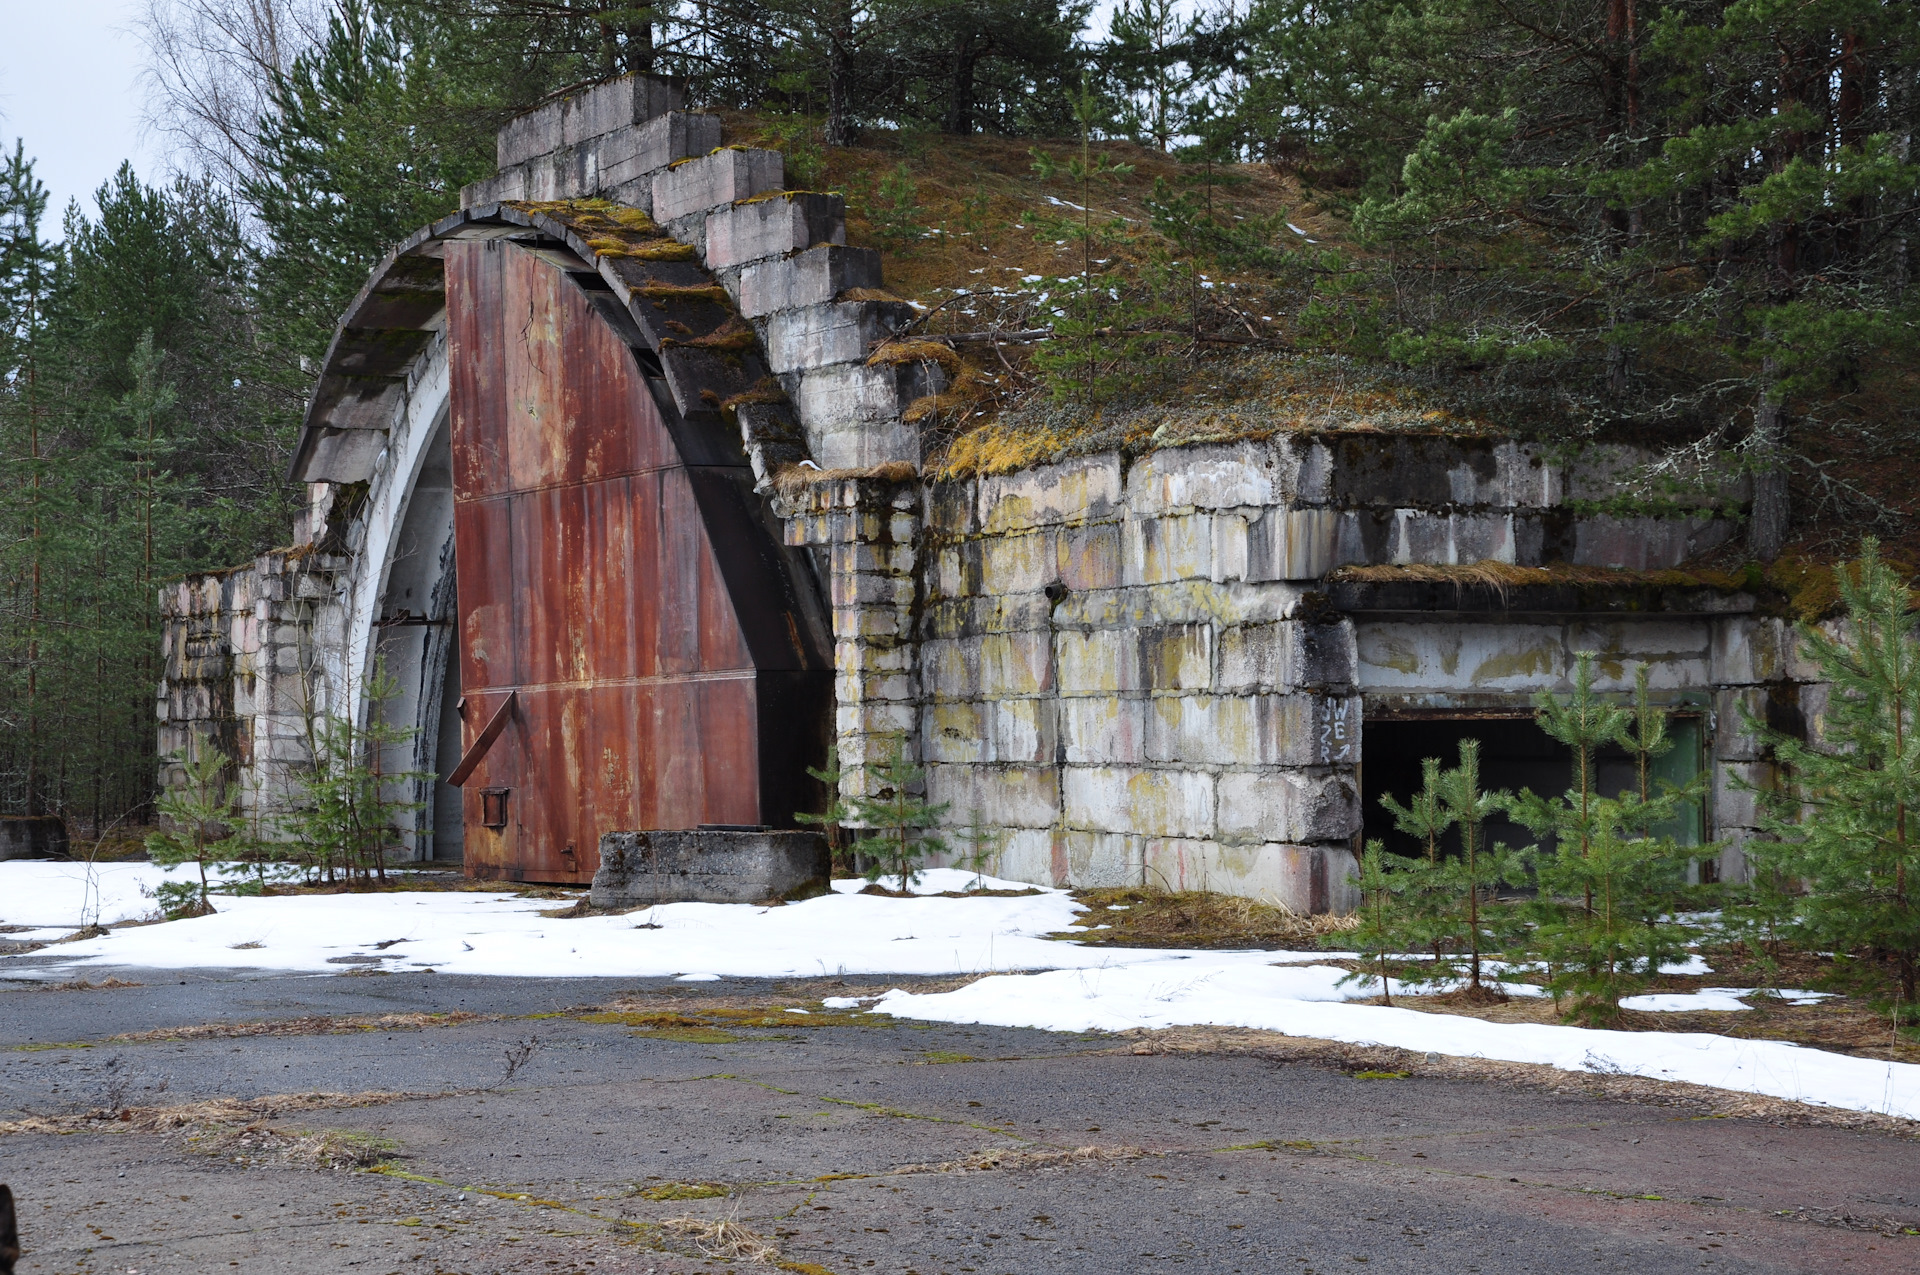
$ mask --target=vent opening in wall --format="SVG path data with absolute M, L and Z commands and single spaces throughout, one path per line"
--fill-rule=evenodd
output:
M 481 822 L 484 827 L 495 829 L 505 828 L 507 821 L 507 808 L 510 789 L 502 787 L 481 789 L 482 818 Z
M 1381 795 L 1390 795 L 1403 805 L 1422 788 L 1422 759 L 1434 756 L 1448 769 L 1459 764 L 1459 741 L 1471 737 L 1481 740 L 1480 780 L 1483 790 L 1531 791 L 1558 796 L 1574 784 L 1572 751 L 1542 731 L 1529 714 L 1490 713 L 1472 716 L 1367 717 L 1362 735 L 1363 838 L 1381 840 L 1390 851 L 1408 856 L 1425 854 L 1424 844 L 1394 828 L 1393 816 L 1381 805 Z M 1675 747 L 1654 762 L 1652 774 L 1655 787 L 1663 779 L 1678 785 L 1692 780 L 1706 765 L 1702 716 L 1677 714 L 1668 720 Z M 1615 745 L 1598 754 L 1597 789 L 1609 797 L 1637 786 L 1637 769 L 1631 755 Z M 1680 845 L 1698 845 L 1707 841 L 1703 804 L 1696 802 L 1656 833 L 1673 836 Z M 1502 842 L 1513 848 L 1539 843 L 1546 850 L 1552 846 L 1500 813 L 1487 820 L 1483 834 L 1486 845 Z M 1442 843 L 1442 853 L 1458 853 L 1458 833 L 1449 831 Z

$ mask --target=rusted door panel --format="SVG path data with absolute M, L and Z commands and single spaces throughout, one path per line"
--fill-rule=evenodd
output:
M 450 307 L 448 327 L 452 469 L 456 494 L 471 499 L 506 490 L 511 468 L 507 451 L 505 360 L 485 357 L 486 350 L 504 348 L 507 340 L 502 300 L 503 272 L 484 268 L 484 244 L 451 244 L 445 258 L 450 294 L 461 297 L 457 316 Z
M 510 506 L 504 499 L 455 503 L 456 592 L 458 601 L 462 684 L 470 704 L 465 719 L 468 744 L 485 720 L 473 711 L 474 696 L 494 687 L 512 688 L 521 682 L 513 617 L 517 604 L 510 574 L 488 568 L 489 561 L 511 543 Z
M 468 740 L 509 690 L 519 694 L 508 725 L 469 782 L 465 797 L 470 872 L 520 879 L 586 882 L 595 870 L 599 835 L 621 828 L 688 828 L 704 823 L 791 823 L 794 811 L 817 804 L 803 770 L 823 757 L 832 676 L 816 604 L 798 594 L 744 467 L 689 469 L 639 363 L 564 272 L 503 241 L 448 244 L 449 352 L 453 364 L 456 527 Z M 509 788 L 506 828 L 483 828 L 481 788 Z
M 523 728 L 517 703 L 513 715 L 462 790 L 463 822 L 463 862 L 468 876 L 520 879 L 514 821 L 518 813 L 510 796 L 520 788 L 516 763 L 526 750 L 519 736 Z M 476 735 L 505 698 L 507 692 L 477 691 L 468 686 L 465 690 L 466 712 L 463 727 L 463 749 L 472 747 Z M 482 792 L 495 787 L 509 790 L 508 825 L 502 830 L 483 826 Z

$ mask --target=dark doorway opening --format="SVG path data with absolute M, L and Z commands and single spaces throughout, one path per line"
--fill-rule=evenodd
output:
M 1557 795 L 1566 792 L 1574 780 L 1572 751 L 1542 731 L 1530 717 L 1424 717 L 1365 721 L 1362 739 L 1363 838 L 1380 840 L 1391 852 L 1409 856 L 1426 853 L 1424 844 L 1394 828 L 1393 816 L 1379 803 L 1385 793 L 1404 805 L 1421 789 L 1423 758 L 1435 757 L 1448 769 L 1458 764 L 1461 739 L 1480 739 L 1482 789 Z M 1702 721 L 1698 716 L 1677 714 L 1668 720 L 1675 747 L 1654 763 L 1653 777 L 1682 785 L 1697 775 L 1704 766 Z M 1598 755 L 1598 792 L 1609 796 L 1638 787 L 1637 769 L 1632 755 L 1614 745 Z M 1706 841 L 1702 803 L 1696 801 L 1656 832 L 1673 836 L 1681 845 L 1698 845 Z M 1488 820 L 1484 830 L 1485 845 L 1501 842 L 1515 848 L 1540 842 L 1543 851 L 1553 847 L 1501 813 Z M 1448 833 L 1442 853 L 1457 852 L 1457 834 Z
M 447 783 L 446 779 L 461 759 L 463 745 L 462 724 L 459 708 L 461 701 L 460 666 L 457 641 L 445 642 L 446 648 L 437 727 L 432 804 L 432 858 L 439 861 L 457 863 L 463 861 L 464 813 L 462 790 Z

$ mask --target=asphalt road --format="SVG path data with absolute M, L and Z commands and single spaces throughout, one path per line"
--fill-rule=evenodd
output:
M 694 996 L 777 1011 L 839 989 L 817 984 L 478 979 L 430 975 L 257 978 L 116 970 L 142 986 L 86 991 L 0 983 L 0 1120 L 275 1094 L 401 1092 L 422 1096 L 374 1105 L 294 1112 L 239 1127 L 0 1134 L 0 1173 L 21 1200 L 25 1272 L 715 1272 L 721 1240 L 696 1228 L 726 1221 L 778 1247 L 768 1264 L 812 1275 L 1074 1272 L 1418 1272 L 1919 1271 L 1920 1205 L 1920 1144 L 1884 1134 L 1675 1115 L 1675 1111 L 1451 1079 L 1361 1079 L 1327 1067 L 1238 1055 L 1138 1054 L 1115 1038 L 902 1023 L 729 1031 L 730 1041 L 636 1035 L 634 1024 L 546 1016 L 630 994 L 668 1010 Z M 112 1041 L 110 1035 L 198 1025 L 455 1010 L 485 1019 L 417 1030 Z M 331 1130 L 380 1140 L 395 1156 L 383 1172 L 305 1167 L 283 1149 Z M 682 1200 L 672 1184 L 717 1184 L 729 1193 Z

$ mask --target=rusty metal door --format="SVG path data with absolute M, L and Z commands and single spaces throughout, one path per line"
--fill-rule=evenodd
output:
M 502 728 L 464 784 L 465 862 L 471 876 L 550 881 L 590 881 L 600 834 L 617 829 L 693 828 L 705 823 L 787 826 L 809 799 L 804 768 L 823 753 L 832 677 L 821 640 L 778 605 L 780 563 L 742 465 L 689 464 L 636 351 L 596 311 L 581 281 L 508 239 L 446 244 L 456 551 L 465 749 L 506 704 Z

